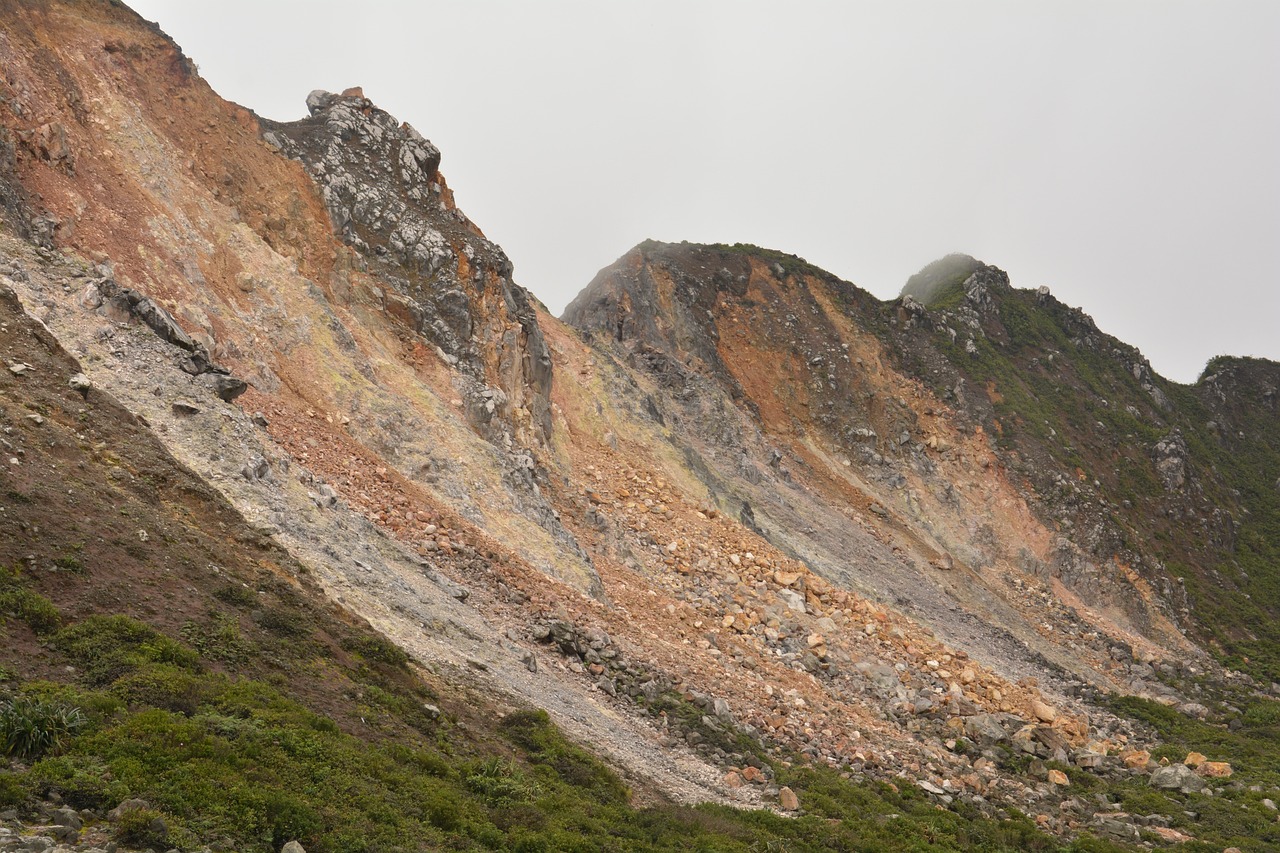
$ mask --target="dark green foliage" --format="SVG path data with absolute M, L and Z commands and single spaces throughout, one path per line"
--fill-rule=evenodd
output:
M 164 815 L 154 810 L 142 808 L 124 812 L 115 825 L 114 834 L 115 840 L 121 844 L 138 848 L 165 848 L 168 837 L 167 826 Z
M 102 763 L 89 759 L 62 756 L 46 758 L 35 764 L 28 775 L 28 781 L 33 791 L 43 797 L 55 790 L 65 803 L 76 809 L 110 809 L 128 797 L 128 788 L 118 780 L 110 779 L 108 770 Z
M 74 574 L 87 574 L 88 570 L 78 556 L 74 555 L 66 555 L 54 559 L 54 565 L 60 570 L 70 572 Z
M 0 773 L 0 809 L 19 805 L 26 799 L 28 792 L 22 780 L 16 774 Z
M 229 605 L 244 608 L 254 605 L 257 600 L 257 594 L 252 590 L 242 585 L 236 584 L 226 584 L 214 590 L 213 594 L 215 598 Z
M 1255 785 L 1267 791 L 1280 785 L 1280 703 L 1255 699 L 1242 716 L 1243 726 L 1235 730 L 1189 718 L 1173 709 L 1135 697 L 1114 697 L 1111 709 L 1151 726 L 1164 744 L 1152 756 L 1180 762 L 1190 751 L 1198 751 L 1212 758 L 1229 760 L 1235 772 L 1219 796 L 1188 795 L 1149 788 L 1144 778 L 1113 786 L 1110 791 L 1130 813 L 1165 814 L 1175 826 L 1205 842 L 1203 849 L 1217 851 L 1234 845 L 1246 851 L 1279 849 L 1280 845 L 1280 826 L 1275 823 L 1275 814 L 1260 804 L 1265 794 L 1248 790 Z M 1199 815 L 1194 820 L 1187 812 Z
M 36 758 L 49 752 L 55 752 L 62 748 L 71 737 L 87 723 L 81 709 L 39 698 L 21 696 L 0 703 L 0 747 L 6 755 L 24 759 Z
M 229 616 L 215 613 L 204 623 L 188 622 L 184 624 L 180 632 L 182 638 L 194 648 L 204 658 L 228 664 L 237 665 L 245 663 L 253 652 L 252 645 L 241 636 L 237 620 Z
M 53 645 L 67 656 L 84 674 L 89 683 L 95 685 L 109 684 L 125 674 L 151 663 L 164 663 L 193 672 L 198 669 L 198 656 L 194 651 L 139 622 L 124 616 L 93 616 L 61 631 L 53 637 Z
M 900 295 L 909 295 L 929 307 L 949 307 L 958 302 L 963 295 L 961 288 L 963 284 L 983 264 L 970 256 L 962 254 L 950 254 L 927 265 L 909 278 Z
M 16 618 L 23 622 L 36 634 L 46 634 L 57 630 L 61 621 L 61 616 L 58 610 L 49 600 L 30 589 L 24 584 L 22 574 L 16 568 L 10 570 L 0 569 L 0 617 L 9 616 Z
M 540 767 L 551 771 L 563 782 L 586 793 L 602 803 L 626 803 L 628 791 L 615 773 L 584 750 L 569 742 L 551 722 L 545 711 L 539 709 L 514 713 L 503 720 L 501 728 L 510 740 L 527 752 L 530 760 Z
M 208 680 L 195 675 L 190 672 L 168 664 L 155 664 L 138 671 L 123 675 L 112 684 L 110 692 L 130 706 L 154 707 L 176 712 L 189 716 L 194 714 L 205 696 L 209 687 Z
M 312 632 L 311 624 L 305 615 L 296 610 L 281 608 L 268 608 L 254 613 L 254 620 L 260 627 L 280 637 L 293 638 L 299 638 L 309 636 Z
M 1189 751 L 1198 751 L 1212 758 L 1219 757 L 1229 760 L 1235 771 L 1234 780 L 1280 786 L 1280 702 L 1255 699 L 1242 716 L 1243 726 L 1234 732 L 1224 726 L 1199 721 L 1157 703 L 1135 697 L 1116 697 L 1111 702 L 1112 710 L 1151 726 L 1165 745 L 1154 755 L 1181 761 Z
M 896 793 L 886 786 L 851 783 L 829 770 L 791 771 L 785 780 L 800 793 L 806 814 L 796 819 L 720 807 L 635 809 L 627 804 L 627 789 L 613 772 L 562 735 L 543 711 L 517 711 L 498 724 L 508 749 L 455 752 L 460 746 L 356 738 L 265 684 L 150 661 L 123 675 L 110 689 L 79 692 L 92 721 L 59 757 L 43 759 L 0 791 L 9 802 L 56 792 L 76 808 L 106 809 L 129 797 L 144 797 L 156 810 L 119 824 L 118 840 L 134 845 L 197 846 L 212 838 L 231 838 L 236 849 L 267 853 L 296 838 L 310 851 L 425 849 L 724 851 L 915 850 L 939 853 L 959 849 L 1003 851 L 1062 849 L 1025 821 L 1001 822 L 939 810 L 915 791 Z M 194 715 L 146 705 L 151 676 L 198 684 L 199 702 Z M 127 710 L 111 697 L 128 686 L 131 693 Z M 30 684 L 30 690 L 56 695 L 67 690 Z M 173 692 L 162 688 L 153 696 L 168 704 Z
M 351 636 L 342 641 L 343 648 L 367 660 L 383 663 L 400 668 L 407 668 L 409 657 L 404 651 L 390 641 L 378 635 L 370 635 Z

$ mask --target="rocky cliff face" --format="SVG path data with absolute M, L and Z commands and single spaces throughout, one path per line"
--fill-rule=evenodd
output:
M 112 521 L 101 554 L 197 560 L 177 545 L 184 512 L 213 512 L 220 520 L 191 534 L 253 543 L 225 557 L 245 584 L 267 570 L 271 608 L 287 586 L 334 615 L 326 637 L 345 636 L 337 623 L 369 621 L 479 720 L 531 702 L 626 773 L 638 796 L 792 809 L 792 761 L 836 768 L 852 780 L 906 780 L 934 803 L 997 819 L 1008 806 L 1043 815 L 1042 828 L 1066 834 L 1101 820 L 1115 835 L 1138 830 L 1068 790 L 1067 764 L 1082 786 L 1120 786 L 1151 771 L 1151 730 L 1115 714 L 1107 693 L 1135 694 L 1221 725 L 1250 718 L 1238 705 L 1266 685 L 1222 668 L 1221 660 L 1274 679 L 1280 523 L 1279 367 L 1269 361 L 1218 359 L 1193 388 L 1166 382 L 1139 354 L 1045 291 L 1018 290 L 1000 269 L 961 255 L 930 265 L 887 303 L 795 257 L 755 247 L 644 243 L 601 272 L 557 321 L 513 281 L 512 263 L 456 207 L 433 144 L 355 91 L 310 94 L 308 119 L 276 124 L 216 97 L 173 43 L 115 2 L 0 3 L 0 284 L 7 294 L 0 321 L 6 500 L 22 503 L 24 524 L 60 518 L 44 545 L 30 529 L 4 546 L 5 559 L 51 566 L 78 536 L 61 485 L 104 507 L 126 483 L 132 514 L 150 476 L 165 478 L 154 509 L 166 548 Z M 183 643 L 236 614 L 199 615 L 211 577 L 186 567 L 165 594 L 187 597 L 171 619 L 159 604 L 121 608 L 106 590 L 122 578 L 140 589 L 145 568 L 128 561 L 128 571 L 86 575 L 77 620 L 119 609 Z M 367 697 L 349 674 L 320 689 L 325 666 L 308 657 L 281 679 L 355 730 Z M 472 815 L 491 846 L 523 839 L 511 801 L 489 799 Z M 83 681 L 52 659 L 3 658 L 18 680 Z M 73 599 L 60 574 L 34 574 L 33 587 L 65 604 Z M 487 772 L 468 767 L 466 797 L 491 795 Z M 35 377 L 81 372 L 76 387 Z M 1205 684 L 1230 696 L 1210 709 Z M 89 456 L 56 457 L 62 443 Z M 94 476 L 66 472 L 79 459 Z
M 384 309 L 437 348 L 445 359 L 487 385 L 469 399 L 468 412 L 473 423 L 507 445 L 542 446 L 550 437 L 549 395 L 552 377 L 551 361 L 528 294 L 511 280 L 512 263 L 456 206 L 439 170 L 440 152 L 410 126 L 397 121 L 354 90 L 343 95 L 314 91 L 306 100 L 312 117 L 290 124 L 264 123 L 264 138 L 287 155 L 302 162 L 319 187 L 337 233 L 372 267 L 385 286 Z
M 1271 517 L 1270 497 L 1255 486 L 1248 510 L 1241 501 L 1241 472 L 1222 471 L 1223 428 L 1201 406 L 1249 397 L 1249 430 L 1228 429 L 1226 434 L 1270 458 L 1275 421 L 1267 422 L 1271 363 L 1225 360 L 1192 390 L 1175 386 L 1155 374 L 1139 351 L 1101 332 L 1085 313 L 1060 304 L 1047 289 L 1016 290 L 1002 271 L 965 256 L 951 256 L 927 267 L 907 284 L 901 299 L 886 304 L 792 257 L 749 247 L 644 244 L 601 274 L 567 310 L 564 318 L 667 390 L 653 412 L 680 425 L 678 441 L 697 446 L 721 481 L 767 482 L 775 495 L 847 481 L 866 502 L 911 528 L 932 560 L 973 568 L 984 586 L 1006 571 L 1059 585 L 1114 624 L 1163 644 L 1216 636 L 1222 565 L 1238 559 L 1236 518 Z M 764 498 L 752 504 L 752 519 L 813 564 L 847 575 L 833 556 L 819 557 L 793 536 L 801 517 L 821 517 L 815 508 L 783 522 Z M 1271 613 L 1280 601 L 1259 586 L 1259 606 Z M 1193 575 L 1202 595 L 1188 598 L 1187 575 Z M 1150 521 L 1170 534 L 1152 537 Z

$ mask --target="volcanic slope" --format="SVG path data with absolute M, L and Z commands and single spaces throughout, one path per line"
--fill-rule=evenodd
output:
M 215 96 L 171 41 L 114 2 L 5 5 L 0 153 L 5 278 L 35 331 L 73 355 L 95 394 L 109 395 L 262 543 L 289 557 L 283 579 L 310 578 L 353 624 L 363 618 L 424 668 L 443 708 L 446 688 L 469 708 L 477 741 L 517 744 L 517 765 L 420 766 L 466 788 L 466 807 L 425 817 L 458 844 L 514 844 L 524 832 L 560 850 L 562 821 L 577 821 L 555 779 L 523 785 L 567 751 L 525 707 L 530 702 L 620 770 L 638 803 L 708 801 L 794 810 L 793 789 L 806 816 L 795 822 L 714 810 L 651 824 L 653 849 L 698 826 L 725 847 L 917 834 L 923 850 L 1051 844 L 1023 821 L 993 823 L 1017 809 L 1064 835 L 1091 828 L 1131 840 L 1138 825 L 1070 789 L 1121 791 L 1143 807 L 1161 704 L 1138 704 L 1144 725 L 1119 716 L 1099 691 L 1133 692 L 1185 710 L 1177 719 L 1266 726 L 1251 680 L 1221 670 L 1195 646 L 1197 597 L 1163 585 L 1165 554 L 1133 535 L 1131 559 L 1082 524 L 1095 504 L 1083 465 L 1063 493 L 1087 496 L 1050 510 L 1024 462 L 1044 441 L 1001 404 L 1017 387 L 980 358 L 1010 341 L 1007 306 L 1039 301 L 971 258 L 939 272 L 939 301 L 880 301 L 788 255 L 751 248 L 643 245 L 601 274 L 558 322 L 513 282 L 511 262 L 459 211 L 439 171 L 440 152 L 356 91 L 310 94 L 306 120 L 270 123 Z M 1221 427 L 1265 428 L 1269 364 L 1227 363 L 1204 397 Z M 635 840 L 649 818 L 625 808 L 612 776 L 595 768 L 576 777 L 613 822 L 583 831 Z M 1155 477 L 1191 477 L 1229 495 L 1233 481 L 1212 480 L 1189 427 L 1147 459 Z M 29 389 L 25 338 L 6 351 L 16 406 Z M 1274 785 L 1261 758 L 1244 756 L 1236 771 L 1252 785 Z M 1146 401 L 1183 393 L 1152 375 L 1133 377 Z M 335 819 L 322 814 L 307 840 L 337 850 Z M 1248 835 L 1267 823 L 1264 805 L 1245 787 Z M 1269 533 L 1240 523 L 1240 540 L 1265 557 Z M 1232 704 L 1199 705 L 1205 685 L 1233 686 Z M 25 691 L 57 670 L 18 672 Z M 856 816 L 909 814 L 904 827 Z M 932 805 L 951 806 L 938 821 L 916 821 Z M 164 795 L 141 778 L 128 794 Z M 64 532 L 54 551 L 73 550 L 75 531 Z M 1156 795 L 1170 814 L 1186 813 L 1177 800 Z M 405 665 L 392 645 L 371 652 Z M 1240 836 L 1226 821 L 1214 841 Z M 40 782 L 38 797 L 70 786 Z M 1265 478 L 1269 449 L 1253 457 Z M 204 841 L 198 814 L 185 823 Z

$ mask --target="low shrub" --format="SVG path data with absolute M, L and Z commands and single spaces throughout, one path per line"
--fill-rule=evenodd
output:
M 226 584 L 214 590 L 214 597 L 226 604 L 242 608 L 254 605 L 257 601 L 257 594 L 247 587 L 239 584 Z
M 143 624 L 126 616 L 92 616 L 57 633 L 53 638 L 53 645 L 83 671 L 90 685 L 106 685 L 148 663 L 163 663 L 191 671 L 197 671 L 199 667 L 198 655 L 191 649 Z
M 168 826 L 164 816 L 159 812 L 145 807 L 124 812 L 117 821 L 114 832 L 115 840 L 119 843 L 128 846 L 140 848 L 164 848 L 168 837 Z
M 12 616 L 25 623 L 35 634 L 48 634 L 57 630 L 61 622 L 61 615 L 57 608 L 51 601 L 25 586 L 17 569 L 0 571 L 0 616 Z
M 395 644 L 380 636 L 367 635 L 349 637 L 343 640 L 341 644 L 344 649 L 370 661 L 375 661 L 387 664 L 399 668 L 408 668 L 409 656 Z
M 5 754 L 23 759 L 37 758 L 47 753 L 59 750 L 79 730 L 85 726 L 86 720 L 80 709 L 37 698 L 19 697 L 11 700 L 0 702 L 0 744 Z
M 131 706 L 152 707 L 177 712 L 189 717 L 194 714 L 207 694 L 209 685 L 201 678 L 174 666 L 163 664 L 154 664 L 120 678 L 111 686 L 111 693 Z

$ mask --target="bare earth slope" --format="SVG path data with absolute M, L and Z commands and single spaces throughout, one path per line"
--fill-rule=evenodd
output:
M 21 456 L 4 474 L 11 495 L 40 493 L 39 511 L 64 522 L 39 550 L 30 531 L 6 538 L 0 561 L 48 566 L 65 554 L 113 569 L 84 579 L 42 574 L 37 588 L 70 614 L 125 612 L 168 635 L 181 634 L 221 576 L 199 566 L 236 564 L 245 583 L 264 572 L 340 625 L 370 625 L 422 666 L 396 689 L 423 683 L 484 741 L 511 711 L 532 704 L 620 771 L 636 803 L 708 801 L 797 812 L 782 788 L 797 761 L 833 769 L 832 779 L 887 781 L 971 817 L 1007 818 L 1015 807 L 1058 834 L 1099 827 L 1130 841 L 1138 830 L 1080 791 L 1104 784 L 1147 785 L 1152 730 L 1115 715 L 1107 693 L 1134 694 L 1224 727 L 1243 711 L 1200 702 L 1205 684 L 1257 696 L 1267 683 L 1222 667 L 1220 660 L 1267 677 L 1272 629 L 1223 621 L 1230 608 L 1275 614 L 1279 458 L 1274 363 L 1223 359 L 1194 389 L 1174 385 L 1051 295 L 1014 290 L 1000 270 L 963 257 L 928 269 L 903 298 L 886 303 L 794 257 L 752 247 L 644 243 L 601 272 L 557 321 L 514 281 L 513 263 L 458 209 L 433 144 L 355 90 L 307 96 L 308 118 L 274 123 L 217 97 L 171 41 L 116 2 L 0 3 L 0 282 L 8 291 L 3 387 L 7 422 L 30 447 L 46 433 L 94 459 L 93 478 L 37 470 Z M 358 737 L 356 688 L 309 663 L 294 685 Z M 64 374 L 77 372 L 112 414 L 112 436 L 134 455 L 98 446 Z M 83 535 L 80 506 L 110 507 L 100 541 Z M 188 544 L 181 518 L 225 513 L 229 530 L 200 521 Z M 63 677 L 37 653 L 21 680 Z M 336 626 L 326 647 L 340 669 L 349 659 Z M 193 563 L 149 592 L 141 576 Z M 506 802 L 488 805 L 484 821 L 512 821 Z M 151 528 L 131 515 L 150 501 Z M 37 365 L 35 345 L 59 355 Z

